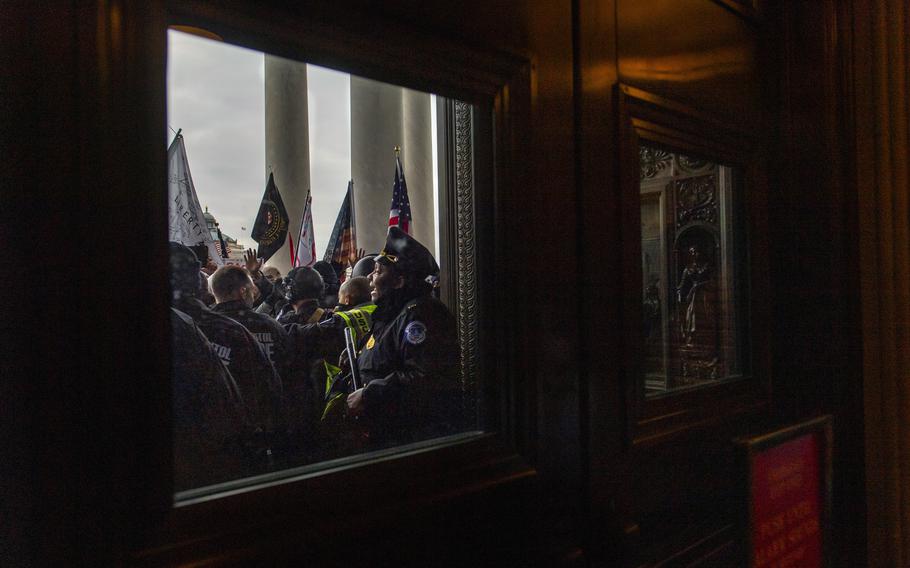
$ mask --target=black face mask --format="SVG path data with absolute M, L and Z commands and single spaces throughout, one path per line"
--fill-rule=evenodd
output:
M 292 291 L 293 289 L 293 279 L 289 277 L 284 277 L 281 281 L 275 284 L 275 289 L 277 293 L 280 290 L 281 295 L 288 301 L 292 301 L 293 297 Z
M 272 296 L 278 298 L 284 298 L 287 291 L 287 286 L 284 278 L 280 279 L 276 279 L 273 283 L 273 289 Z

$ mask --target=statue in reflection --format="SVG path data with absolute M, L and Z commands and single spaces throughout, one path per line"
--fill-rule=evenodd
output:
M 661 306 L 659 280 L 654 278 L 646 288 L 643 295 L 643 333 L 647 346 L 653 343 L 660 337 L 661 315 Z
M 713 267 L 704 257 L 699 244 L 691 244 L 687 250 L 688 262 L 682 272 L 677 288 L 677 298 L 679 330 L 683 344 L 687 347 L 697 347 L 712 348 L 716 346 L 716 289 L 713 276 Z

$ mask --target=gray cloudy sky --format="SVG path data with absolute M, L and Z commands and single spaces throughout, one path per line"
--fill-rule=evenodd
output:
M 266 183 L 264 127 L 264 57 L 262 53 L 170 30 L 168 52 L 168 125 L 174 129 L 182 129 L 193 181 L 201 204 L 217 218 L 223 232 L 237 239 L 246 246 L 256 246 L 249 235 Z M 309 140 L 315 238 L 318 258 L 323 254 L 350 177 L 350 80 L 347 74 L 308 65 Z M 175 134 L 167 130 L 168 144 Z M 293 217 L 302 213 L 289 211 Z

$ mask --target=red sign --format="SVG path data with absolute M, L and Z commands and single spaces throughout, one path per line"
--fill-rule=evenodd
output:
M 822 526 L 823 490 L 821 478 L 820 432 L 811 432 L 786 442 L 755 453 L 752 459 L 751 512 L 751 567 L 791 567 L 808 568 L 822 566 Z

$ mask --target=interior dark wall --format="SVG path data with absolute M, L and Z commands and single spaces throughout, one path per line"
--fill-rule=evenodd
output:
M 860 317 L 857 188 L 852 185 L 854 165 L 850 154 L 853 123 L 850 88 L 853 73 L 851 47 L 853 7 L 847 2 L 774 2 L 768 7 L 776 39 L 769 43 L 769 68 L 778 69 L 768 101 L 770 115 L 780 117 L 776 122 L 770 199 L 774 246 L 771 253 L 774 292 L 776 411 L 781 420 L 793 421 L 808 415 L 827 413 L 834 415 L 834 559 L 841 566 L 862 565 L 865 561 L 864 447 L 862 359 L 862 335 Z
M 393 538 L 377 526 L 362 535 L 363 549 L 351 550 L 343 528 L 301 527 L 248 531 L 187 551 L 154 551 L 135 556 L 144 544 L 140 527 L 159 517 L 169 487 L 148 484 L 149 470 L 166 475 L 169 465 L 143 456 L 166 455 L 170 442 L 152 426 L 167 423 L 169 401 L 145 382 L 166 368 L 166 289 L 164 248 L 142 260 L 143 243 L 163 242 L 163 201 L 156 198 L 164 169 L 163 126 L 166 2 L 115 1 L 0 8 L 0 48 L 4 89 L 2 236 L 16 289 L 0 296 L 6 354 L 2 364 L 3 500 L 6 514 L 0 559 L 12 565 L 101 565 L 118 562 L 300 560 L 337 564 L 340 549 L 363 561 L 379 549 L 387 558 L 406 549 L 417 562 L 452 553 L 471 559 L 515 559 L 542 564 L 648 565 L 666 559 L 711 565 L 714 552 L 735 558 L 732 497 L 742 483 L 734 468 L 730 436 L 828 411 L 836 415 L 836 546 L 845 567 L 863 564 L 862 429 L 857 333 L 853 198 L 840 176 L 849 168 L 838 145 L 842 46 L 832 44 L 830 31 L 844 24 L 836 2 L 768 2 L 762 20 L 750 20 L 720 2 L 701 0 L 642 2 L 623 0 L 465 2 L 364 0 L 307 4 L 319 18 L 398 23 L 446 41 L 511 54 L 529 61 L 529 95 L 512 136 L 515 187 L 498 191 L 494 204 L 503 253 L 489 269 L 505 303 L 494 317 L 510 318 L 514 332 L 497 355 L 517 381 L 512 407 L 516 444 L 534 475 L 455 497 L 440 494 L 414 510 L 385 512 L 398 528 Z M 757 307 L 770 321 L 772 404 L 765 409 L 684 432 L 658 444 L 629 444 L 625 336 L 630 320 L 622 309 L 639 291 L 623 283 L 621 267 L 638 262 L 623 239 L 617 83 L 638 87 L 756 131 L 769 148 L 767 236 L 770 297 Z M 257 16 L 248 36 L 289 13 L 280 1 L 246 5 Z M 214 14 L 219 3 L 192 3 Z
M 681 110 L 661 125 L 682 128 L 686 119 L 693 118 L 745 130 L 761 150 L 767 143 L 762 96 L 766 74 L 774 74 L 762 64 L 763 27 L 761 21 L 718 2 L 580 2 L 576 41 L 579 82 L 580 195 L 584 205 L 580 293 L 585 299 L 582 337 L 587 399 L 590 504 L 597 528 L 589 550 L 598 561 L 645 567 L 663 562 L 682 565 L 734 565 L 743 562 L 737 503 L 743 486 L 731 439 L 768 427 L 770 410 L 759 397 L 751 410 L 737 412 L 719 396 L 685 404 L 671 403 L 663 415 L 684 414 L 698 405 L 704 415 L 656 430 L 651 437 L 635 433 L 641 412 L 635 403 L 639 379 L 634 360 L 640 317 L 640 258 L 632 242 L 640 229 L 628 221 L 638 216 L 636 188 L 627 187 L 637 152 L 629 154 L 629 128 L 622 117 L 627 87 L 644 91 L 657 108 Z M 754 383 L 771 385 L 767 345 L 768 295 L 754 295 Z M 707 143 L 725 136 L 720 128 L 700 127 L 699 134 Z M 770 245 L 767 232 L 750 235 L 758 251 Z M 758 207 L 754 227 L 763 225 L 764 209 Z M 764 193 L 764 180 L 757 179 L 752 187 Z
M 0 497 L 7 511 L 0 522 L 0 564 L 27 565 L 63 563 L 68 556 L 63 551 L 76 545 L 72 530 L 76 506 L 70 498 L 78 481 L 71 473 L 79 437 L 72 427 L 61 431 L 59 424 L 77 425 L 73 397 L 78 385 L 78 349 L 71 332 L 78 322 L 79 278 L 74 276 L 78 255 L 64 243 L 77 234 L 78 224 L 70 213 L 78 209 L 78 195 L 72 191 L 78 167 L 77 130 L 76 76 L 72 72 L 77 60 L 74 37 L 75 10 L 69 5 L 51 7 L 21 3 L 0 8 L 0 72 L 3 82 L 0 172 L 4 181 L 0 186 L 0 238 L 10 271 L 10 282 L 17 282 L 15 293 L 0 295 L 0 318 L 4 350 L 0 369 L 3 409 L 0 413 L 0 436 L 4 458 L 0 467 Z
M 756 24 L 731 12 L 720 3 L 700 0 L 642 2 L 619 0 L 617 10 L 618 72 L 621 81 L 734 121 L 755 122 L 758 117 L 760 106 L 761 71 L 758 66 L 759 29 Z
M 54 2 L 43 5 L 17 1 L 2 6 L 3 144 L 2 230 L 9 266 L 16 266 L 18 291 L 2 298 L 4 349 L 2 435 L 4 445 L 3 500 L 11 509 L 4 515 L 2 564 L 34 566 L 108 563 L 135 521 L 128 510 L 141 510 L 144 501 L 169 489 L 138 487 L 141 473 L 158 467 L 147 458 L 124 466 L 118 459 L 136 446 L 152 452 L 170 443 L 147 435 L 150 416 L 167 419 L 168 400 L 157 400 L 143 388 L 142 379 L 167 365 L 166 312 L 149 309 L 151 297 L 166 298 L 166 272 L 152 269 L 164 259 L 143 253 L 146 241 L 165 238 L 164 230 L 147 222 L 166 206 L 149 197 L 155 173 L 166 166 L 157 144 L 137 150 L 132 144 L 148 124 L 163 124 L 163 67 L 154 68 L 156 48 L 146 29 L 165 25 L 155 18 L 155 4 Z

